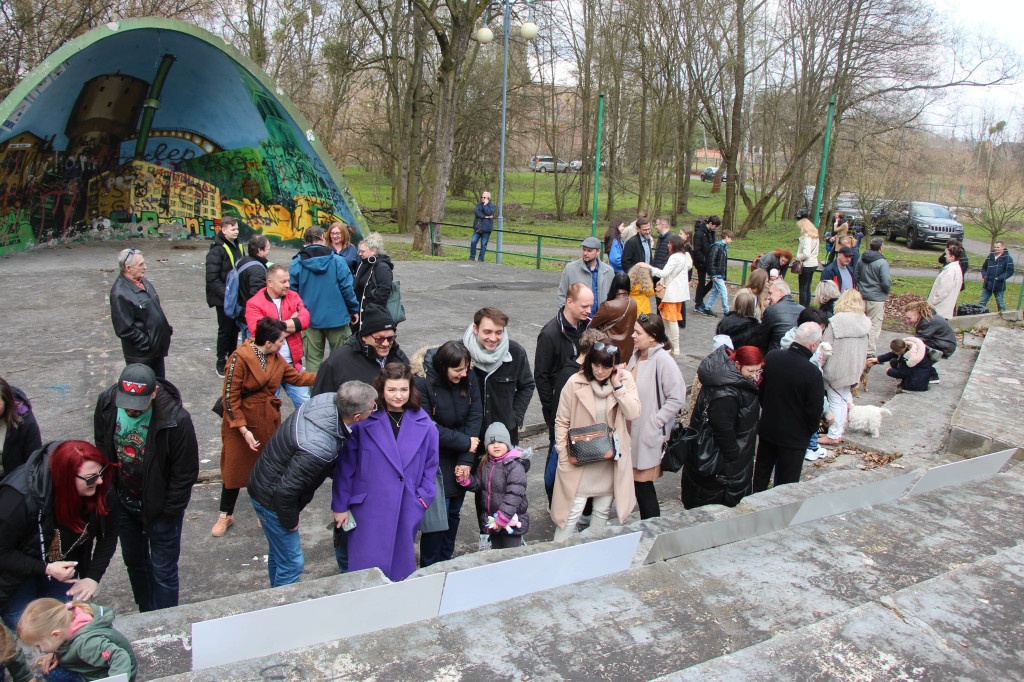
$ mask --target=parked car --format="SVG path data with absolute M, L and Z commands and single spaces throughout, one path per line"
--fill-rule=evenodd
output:
M 564 173 L 570 171 L 570 164 L 561 159 L 556 159 L 550 156 L 533 156 L 529 162 L 528 166 L 530 170 L 541 173 L 548 172 L 560 172 Z
M 836 201 L 834 206 L 827 214 L 823 215 L 825 225 L 833 225 L 835 213 L 839 212 L 846 218 L 851 227 L 859 226 L 863 228 L 865 224 L 864 215 L 861 209 L 860 203 L 855 195 L 840 194 Z
M 574 160 L 569 163 L 569 169 L 574 172 L 578 172 L 582 171 L 583 167 L 583 160 Z M 602 160 L 600 164 L 601 170 L 607 170 L 607 160 Z M 593 158 L 588 163 L 591 167 L 593 164 Z
M 712 182 L 717 171 L 717 169 L 713 167 L 707 167 L 701 172 L 700 179 L 705 182 Z M 723 169 L 721 180 L 723 183 L 727 181 L 727 172 Z
M 899 238 L 905 238 L 909 248 L 916 248 L 929 244 L 945 244 L 950 238 L 964 239 L 964 229 L 943 206 L 934 203 L 907 201 L 889 201 L 877 209 L 873 215 L 876 230 L 884 232 L 888 241 L 894 241 Z

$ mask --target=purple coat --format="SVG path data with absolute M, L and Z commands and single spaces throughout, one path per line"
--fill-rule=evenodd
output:
M 438 431 L 427 413 L 420 409 L 404 413 L 397 442 L 385 410 L 376 411 L 366 420 L 352 426 L 352 435 L 346 442 L 336 465 L 333 487 L 332 510 L 336 512 L 351 511 L 357 525 L 348 535 L 349 570 L 354 571 L 378 566 L 391 581 L 401 581 L 415 571 L 415 537 L 427 508 L 435 497 L 439 456 Z

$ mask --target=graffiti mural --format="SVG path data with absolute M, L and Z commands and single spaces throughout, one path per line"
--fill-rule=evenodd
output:
M 257 67 L 210 34 L 182 22 L 152 18 L 109 24 L 67 44 L 27 78 L 0 106 L 0 254 L 67 240 L 147 235 L 212 237 L 223 217 L 238 217 L 244 238 L 253 233 L 262 233 L 278 243 L 298 243 L 307 227 L 342 221 L 356 237 L 366 224 L 342 178 L 300 114 Z

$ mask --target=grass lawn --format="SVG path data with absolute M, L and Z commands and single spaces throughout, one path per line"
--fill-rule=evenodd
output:
M 899 293 L 914 293 L 919 295 L 923 298 L 927 298 L 934 280 L 926 278 L 893 277 L 893 290 Z M 964 290 L 960 295 L 957 303 L 979 303 L 981 298 L 982 286 L 981 282 L 968 281 Z M 1009 283 L 1004 294 L 1004 300 L 1008 309 L 1016 309 L 1021 287 L 1021 283 Z M 989 301 L 989 309 L 994 312 L 997 308 L 994 298 Z
M 572 246 L 592 233 L 592 220 L 570 214 L 579 204 L 578 177 L 571 173 L 557 175 L 560 189 L 568 188 L 563 221 L 555 220 L 555 175 L 526 172 L 506 173 L 504 216 L 505 230 L 571 238 L 568 242 L 544 240 L 545 256 L 556 255 L 546 251 L 548 246 Z M 397 234 L 402 231 L 398 225 L 370 212 L 389 209 L 391 205 L 390 180 L 356 167 L 344 169 L 344 177 L 361 208 L 367 212 L 371 228 L 386 234 Z M 735 240 L 728 251 L 731 257 L 749 259 L 781 246 L 796 252 L 798 233 L 795 221 L 776 220 L 749 232 L 746 238 Z M 897 267 L 915 267 L 939 270 L 938 257 L 941 252 L 938 246 L 915 250 L 908 249 L 903 242 L 887 243 L 883 252 L 890 264 Z M 696 217 L 722 213 L 724 193 L 710 195 L 711 185 L 695 178 L 692 183 L 688 214 L 679 218 L 678 223 L 690 228 Z M 507 234 L 503 238 L 506 248 L 529 256 L 504 255 L 502 263 L 530 268 L 536 267 L 536 236 Z M 410 244 L 394 240 L 385 240 L 394 260 L 460 260 L 469 256 L 462 247 L 447 247 L 445 257 L 428 256 L 412 251 Z M 450 197 L 446 203 L 445 223 L 472 225 L 476 198 Z M 616 196 L 615 214 L 629 223 L 635 216 L 635 193 L 630 194 L 630 184 L 635 178 L 617 179 L 625 196 Z M 894 289 L 899 293 L 910 291 L 926 297 L 933 281 L 933 277 L 915 278 L 894 278 Z M 980 298 L 981 283 L 969 282 L 960 301 L 977 302 Z M 446 239 L 469 240 L 469 230 L 445 228 Z M 1015 308 L 1020 285 L 1011 283 L 1006 294 L 1007 307 Z M 988 241 L 982 229 L 968 222 L 965 226 L 967 237 Z M 607 204 L 607 192 L 603 182 L 598 207 L 599 215 L 603 217 Z M 542 269 L 558 271 L 563 267 L 562 262 L 543 260 Z M 1004 241 L 1024 246 L 1024 234 L 1005 235 Z M 741 267 L 730 266 L 730 281 L 740 282 Z M 598 219 L 596 234 L 602 238 L 608 222 Z M 742 222 L 748 212 L 740 201 L 737 219 Z M 980 264 L 985 255 L 970 253 L 970 257 Z M 497 201 L 497 187 L 490 187 L 492 197 Z M 670 198 L 665 198 L 663 208 L 670 208 Z M 493 234 L 489 247 L 496 246 Z
M 990 235 L 988 231 L 973 223 L 969 223 L 965 222 L 964 225 L 966 238 L 979 240 L 989 244 L 990 241 Z M 1005 244 L 1020 247 L 1024 247 L 1024 234 L 1017 232 L 1009 232 L 1000 236 L 1000 240 Z

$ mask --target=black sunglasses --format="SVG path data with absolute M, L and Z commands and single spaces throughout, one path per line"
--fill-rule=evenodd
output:
M 85 477 L 76 474 L 76 478 L 82 480 L 87 486 L 91 486 L 95 484 L 104 474 L 109 467 L 109 465 L 105 465 L 107 466 L 103 466 L 99 472 Z

